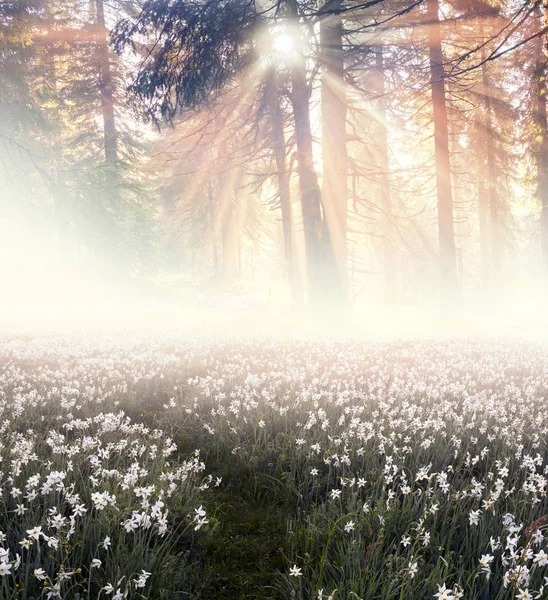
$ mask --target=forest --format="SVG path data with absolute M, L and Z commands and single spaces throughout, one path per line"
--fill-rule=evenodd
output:
M 289 306 L 344 307 L 401 305 L 452 308 L 467 305 L 490 310 L 502 301 L 512 305 L 542 297 L 548 266 L 548 145 L 545 83 L 547 70 L 546 9 L 541 2 L 469 0 L 326 0 L 1 0 L 0 9 L 0 176 L 2 211 L 1 261 L 7 281 L 30 293 L 22 278 L 62 283 L 79 278 L 149 289 L 183 287 L 182 302 L 217 293 L 262 294 L 263 301 Z
M 548 273 L 548 0 L 0 0 L 0 600 L 546 600 L 548 596 L 548 352 L 546 308 Z

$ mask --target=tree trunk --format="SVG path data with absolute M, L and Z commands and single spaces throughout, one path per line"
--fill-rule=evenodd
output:
M 454 215 L 454 222 L 455 236 L 465 236 L 466 232 L 462 230 L 462 218 L 459 220 L 459 209 L 462 217 L 463 203 L 461 196 L 462 188 L 457 173 L 459 166 L 459 149 L 458 138 L 460 129 L 457 121 L 459 112 L 455 111 L 448 114 L 449 148 L 450 155 L 453 159 L 450 178 L 453 197 Z M 463 289 L 465 280 L 464 269 L 464 259 L 465 247 L 456 248 L 457 280 L 459 283 L 459 291 Z
M 222 272 L 222 277 L 224 281 L 229 282 L 233 281 L 238 275 L 238 251 L 241 228 L 241 213 L 240 209 L 241 201 L 241 186 L 244 175 L 244 171 L 242 166 L 235 166 L 227 177 L 225 182 L 224 189 L 221 195 L 221 218 Z
M 116 122 L 114 108 L 114 88 L 110 64 L 108 41 L 108 31 L 106 27 L 104 7 L 104 0 L 95 0 L 96 4 L 96 24 L 98 33 L 99 85 L 101 100 L 104 129 L 104 152 L 107 163 L 115 163 L 118 159 Z
M 309 110 L 309 101 L 304 64 L 292 68 L 292 101 L 295 124 L 298 168 L 306 256 L 308 285 L 308 302 L 318 302 L 323 294 L 322 251 L 323 223 L 321 208 L 321 195 L 317 175 L 314 168 Z
M 450 162 L 447 115 L 441 33 L 439 18 L 439 0 L 427 0 L 428 34 L 433 112 L 437 200 L 441 282 L 440 296 L 442 308 L 447 308 L 454 304 L 457 298 L 458 289 L 453 211 L 453 203 L 450 172 Z
M 237 192 L 233 193 L 225 209 L 222 219 L 221 239 L 222 237 L 222 269 L 223 281 L 230 282 L 236 278 L 238 271 L 238 238 L 236 230 L 236 221 L 235 217 L 237 198 Z
M 286 160 L 286 146 L 284 132 L 283 114 L 280 105 L 280 99 L 278 91 L 278 84 L 275 70 L 272 70 L 267 80 L 267 102 L 269 107 L 270 125 L 273 150 L 276 164 L 276 174 L 282 218 L 282 224 L 284 240 L 284 250 L 292 301 L 293 303 L 300 304 L 303 299 L 303 292 L 296 249 L 296 241 L 293 212 L 291 199 L 289 175 Z
M 484 114 L 483 127 L 483 137 L 485 144 L 485 151 L 487 171 L 487 197 L 489 210 L 491 238 L 492 283 L 496 284 L 500 274 L 501 240 L 501 229 L 499 205 L 497 190 L 497 180 L 495 146 L 494 139 L 495 133 L 493 121 L 493 114 L 491 92 L 492 94 L 491 84 L 486 59 L 485 48 L 482 47 L 480 55 L 482 63 L 482 102 Z M 480 18 L 480 40 L 484 40 L 483 24 Z
M 340 14 L 328 14 L 320 19 L 321 73 L 322 152 L 322 202 L 341 284 L 342 292 L 347 297 L 348 278 L 347 261 L 347 220 L 348 182 L 346 125 L 347 103 L 344 76 L 343 24 Z M 328 0 L 322 8 L 336 9 L 341 8 L 342 0 Z
M 477 146 L 476 151 L 479 159 L 477 164 L 478 198 L 479 236 L 480 260 L 480 289 L 485 292 L 489 286 L 490 278 L 490 256 L 489 233 L 489 185 L 486 186 L 485 177 L 485 170 L 487 162 L 485 138 L 486 134 L 485 113 L 485 103 L 480 99 L 475 112 L 475 126 L 477 142 Z M 484 50 L 482 48 L 482 53 L 481 60 L 483 60 L 483 54 Z M 485 95 L 487 90 L 482 90 Z
M 391 187 L 389 169 L 389 161 L 388 140 L 386 120 L 385 84 L 383 46 L 379 45 L 374 49 L 377 74 L 376 81 L 376 89 L 378 97 L 378 145 L 380 176 L 380 202 L 383 213 L 382 218 L 383 250 L 383 258 L 385 289 L 385 302 L 390 303 L 396 302 L 396 288 L 393 241 L 393 230 L 391 196 Z
M 536 148 L 537 186 L 539 199 L 541 204 L 541 217 L 540 222 L 541 244 L 542 273 L 544 286 L 548 285 L 548 130 L 546 88 L 546 78 L 548 74 L 546 55 L 546 41 L 543 35 L 536 39 L 536 60 L 535 71 L 536 95 L 535 118 L 537 147 Z M 536 10 L 537 31 L 541 30 L 546 24 L 546 9 L 539 5 Z
M 318 305 L 328 305 L 333 297 L 340 297 L 340 283 L 332 273 L 334 260 L 329 233 L 322 217 L 321 204 L 322 199 L 313 157 L 313 141 L 310 120 L 309 93 L 306 77 L 306 62 L 301 48 L 297 48 L 299 58 L 295 60 L 291 70 L 291 99 L 295 124 L 298 169 L 306 256 L 308 283 L 308 303 Z M 298 23 L 298 10 L 295 0 L 288 0 L 288 6 L 294 22 Z
M 104 0 L 95 0 L 95 24 L 97 32 L 97 47 L 99 78 L 99 90 L 103 123 L 104 153 L 107 169 L 105 169 L 105 178 L 106 190 L 103 196 L 104 230 L 106 242 L 102 250 L 105 255 L 105 263 L 113 270 L 111 275 L 116 277 L 127 268 L 125 258 L 120 251 L 120 235 L 117 219 L 121 204 L 120 199 L 118 171 L 117 172 L 118 149 L 116 123 L 114 107 L 114 84 L 110 64 L 108 41 L 108 30 L 106 26 L 104 6 Z
M 54 154 L 55 152 L 55 171 L 51 178 L 51 184 L 59 255 L 62 260 L 67 262 L 72 260 L 73 254 L 71 247 L 72 237 L 72 229 L 69 215 L 71 204 L 69 200 L 66 172 L 64 168 L 63 144 L 56 140 Z M 59 85 L 58 70 L 56 62 L 56 45 L 53 41 L 51 51 L 42 53 L 38 56 L 43 56 L 44 63 L 44 67 L 47 73 L 49 85 L 55 94 L 59 94 Z
M 219 273 L 219 264 L 217 246 L 217 230 L 215 204 L 214 200 L 213 187 L 210 178 L 207 185 L 208 191 L 208 210 L 210 233 L 211 246 L 214 277 L 215 281 L 218 277 Z
M 489 257 L 488 213 L 489 214 L 488 196 L 483 172 L 482 171 L 483 162 L 480 161 L 478 175 L 478 204 L 479 226 L 480 261 L 481 287 L 485 289 L 489 281 L 489 268 L 490 264 Z M 479 128 L 483 131 L 483 124 L 480 120 Z

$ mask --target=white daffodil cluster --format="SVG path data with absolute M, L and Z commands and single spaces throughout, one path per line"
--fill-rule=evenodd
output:
M 249 339 L 212 342 L 205 350 L 191 349 L 204 371 L 185 380 L 185 395 L 175 395 L 177 407 L 166 409 L 172 414 L 185 414 L 222 439 L 242 461 L 250 461 L 259 446 L 270 452 L 274 439 L 279 443 L 283 476 L 301 495 L 300 514 L 310 538 L 305 550 L 295 547 L 284 593 L 313 597 L 319 593 L 373 597 L 439 598 L 490 597 L 506 593 L 548 599 L 545 581 L 548 545 L 544 540 L 546 525 L 538 520 L 548 513 L 548 402 L 548 346 L 542 342 L 458 339 L 406 340 Z M 445 582 L 444 565 L 459 565 L 460 573 Z M 316 546 L 318 556 L 306 558 L 306 583 L 302 556 Z M 380 563 L 386 576 L 377 576 Z
M 120 407 L 121 399 L 129 386 L 106 353 L 100 361 L 86 342 L 65 344 L 49 341 L 25 344 L 15 341 L 0 343 L 0 515 L 0 587 L 3 598 L 57 598 L 80 597 L 98 597 L 100 591 L 117 599 L 127 597 L 137 590 L 145 594 L 165 579 L 161 570 L 152 571 L 156 552 L 163 552 L 163 543 L 170 545 L 169 535 L 176 526 L 181 532 L 181 520 L 192 531 L 192 513 L 199 502 L 200 490 L 214 485 L 212 477 L 204 477 L 205 465 L 198 450 L 187 457 L 180 456 L 172 437 L 159 428 L 152 428 L 133 420 Z M 148 373 L 134 372 L 132 380 L 148 379 Z M 121 575 L 111 585 L 107 578 L 114 572 Z M 202 517 L 201 526 L 208 522 Z
M 548 345 L 542 342 L 494 339 L 447 339 L 396 340 L 259 337 L 182 339 L 176 333 L 162 336 L 49 336 L 0 340 L 0 484 L 4 501 L 0 508 L 0 578 L 14 587 L 23 572 L 51 597 L 61 597 L 69 586 L 121 598 L 138 590 L 145 595 L 161 577 L 146 559 L 146 544 L 167 543 L 176 527 L 200 537 L 214 519 L 202 492 L 214 494 L 222 477 L 204 474 L 206 452 L 252 471 L 257 488 L 264 484 L 263 497 L 279 506 L 294 506 L 284 555 L 288 562 L 276 585 L 281 597 L 310 598 L 370 597 L 451 600 L 455 598 L 548 598 L 548 451 Z M 194 452 L 178 453 L 175 430 Z M 130 565 L 126 559 L 136 554 L 143 557 Z

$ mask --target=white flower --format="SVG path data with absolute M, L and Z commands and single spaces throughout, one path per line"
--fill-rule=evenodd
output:
M 411 578 L 412 579 L 413 579 L 418 571 L 418 562 L 416 561 L 410 561 L 408 567 L 408 572 Z
M 137 588 L 141 588 L 145 587 L 147 581 L 151 573 L 144 570 L 143 569 L 141 574 L 138 578 L 133 580 Z
M 53 547 L 51 548 L 57 549 L 59 546 L 59 539 L 53 536 L 49 537 L 45 536 L 45 539 L 47 543 L 48 547 Z
M 489 566 L 492 561 L 494 560 L 494 556 L 489 554 L 483 554 L 479 561 L 481 567 L 483 568 Z
M 469 521 L 470 525 L 478 525 L 480 520 L 481 510 L 477 509 L 479 510 L 474 511 L 470 511 L 469 516 Z
M 107 583 L 108 584 L 101 589 L 107 594 L 107 595 L 112 593 L 114 590 L 113 584 Z
M 90 568 L 97 568 L 101 567 L 102 563 L 103 562 L 99 559 L 95 558 L 91 560 Z
M 541 567 L 544 566 L 548 564 L 548 556 L 545 551 L 541 549 L 535 556 L 533 562 L 535 564 L 539 564 L 537 565 Z
M 290 568 L 290 576 L 297 577 L 298 577 L 302 576 L 302 572 L 301 568 L 297 567 L 297 565 L 294 565 L 294 566 Z
M 36 569 L 35 569 L 33 573 L 35 577 L 39 580 L 43 580 L 46 578 L 44 569 L 40 568 Z
M 22 516 L 28 509 L 22 504 L 17 504 L 16 509 L 15 511 L 18 516 Z
M 10 574 L 11 572 L 11 565 L 8 563 L 4 562 L 0 562 L 0 576 L 4 577 L 5 576 Z
M 87 512 L 87 510 L 84 504 L 76 504 L 78 505 L 74 506 L 74 513 L 73 511 L 74 516 L 80 516 Z
M 345 532 L 351 532 L 355 527 L 355 523 L 351 520 L 347 522 L 344 528 Z
M 441 585 L 443 586 L 438 586 L 438 592 L 433 596 L 439 599 L 437 600 L 454 600 L 454 595 L 452 590 L 447 588 L 446 587 L 445 583 Z
M 197 531 L 204 525 L 210 522 L 209 521 L 206 517 L 199 519 L 195 520 L 196 524 L 194 528 L 195 531 Z
M 51 521 L 51 527 L 58 529 L 59 529 L 64 526 L 66 520 L 67 519 L 59 514 L 56 514 Z
M 41 527 L 42 526 L 37 526 L 33 528 L 28 530 L 27 529 L 27 534 L 31 537 L 37 540 L 39 540 L 40 535 L 42 534 Z

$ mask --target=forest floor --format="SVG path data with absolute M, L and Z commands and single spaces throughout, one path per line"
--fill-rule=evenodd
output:
M 265 600 L 273 598 L 276 594 L 271 585 L 277 574 L 284 569 L 286 562 L 285 550 L 288 521 L 291 517 L 291 510 L 272 489 L 261 484 L 261 476 L 253 469 L 230 454 L 229 449 L 218 456 L 209 453 L 207 440 L 190 432 L 177 442 L 184 455 L 198 446 L 209 471 L 222 478 L 222 486 L 213 496 L 206 498 L 205 505 L 211 517 L 207 536 L 202 539 L 202 547 L 200 553 L 200 569 L 204 575 L 204 586 L 203 597 L 212 600 Z

